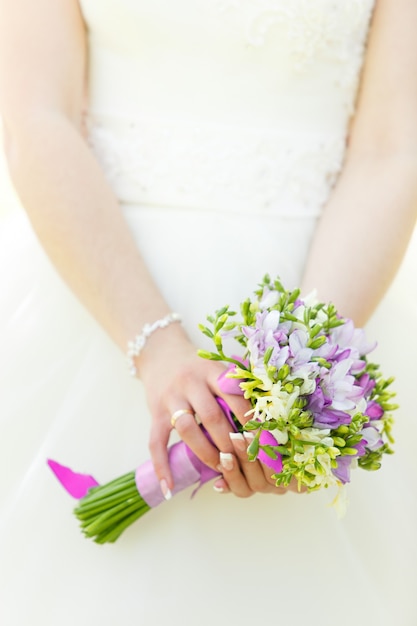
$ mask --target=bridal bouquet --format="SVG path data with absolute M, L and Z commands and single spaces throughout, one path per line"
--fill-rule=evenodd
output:
M 333 305 L 316 302 L 312 296 L 302 299 L 299 290 L 287 291 L 278 279 L 273 281 L 266 275 L 252 299 L 242 302 L 240 319 L 227 305 L 208 318 L 209 326 L 199 327 L 214 343 L 214 351 L 198 351 L 201 357 L 224 362 L 229 365 L 218 382 L 223 392 L 244 394 L 252 406 L 244 426 L 239 425 L 223 400 L 217 399 L 234 429 L 250 431 L 255 435 L 247 450 L 249 460 L 257 460 L 269 467 L 277 485 L 287 486 L 294 480 L 309 491 L 350 482 L 350 470 L 355 467 L 371 470 L 379 469 L 383 454 L 390 453 L 392 418 L 389 412 L 397 408 L 391 401 L 395 394 L 389 390 L 392 380 L 383 378 L 378 366 L 368 360 L 367 356 L 376 346 L 367 342 L 363 330 L 355 328 L 352 321 L 340 316 Z M 80 501 L 75 513 L 85 534 L 99 543 L 112 542 L 134 521 L 164 500 L 150 460 L 136 470 L 101 487 L 91 476 L 75 473 L 53 461 L 49 461 L 51 468 L 70 493 Z M 169 454 L 175 485 L 174 494 L 195 483 L 203 484 L 219 474 L 204 465 L 182 441 L 170 447 Z M 231 338 L 244 350 L 241 358 L 226 353 L 224 345 Z

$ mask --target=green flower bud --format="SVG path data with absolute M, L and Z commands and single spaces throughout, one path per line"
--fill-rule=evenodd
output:
M 307 342 L 308 347 L 314 350 L 315 349 L 317 349 L 323 345 L 327 340 L 325 336 L 321 336 Z
M 353 448 L 346 447 L 341 449 L 341 455 L 345 456 L 346 455 L 353 456 L 357 455 L 358 451 L 357 450 Z

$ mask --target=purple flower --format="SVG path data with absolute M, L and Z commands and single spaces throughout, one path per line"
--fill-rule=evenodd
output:
M 336 458 L 337 464 L 337 468 L 332 469 L 333 474 L 344 484 L 350 482 L 350 470 L 352 457 L 346 456 L 341 456 Z
M 357 457 L 361 457 L 365 455 L 366 453 L 366 443 L 367 443 L 366 439 L 361 439 L 361 441 L 357 444 L 353 446 L 357 451 Z
M 349 370 L 351 374 L 358 374 L 364 370 L 366 363 L 364 360 L 356 358 L 356 354 L 354 350 L 346 348 L 341 351 L 336 350 L 336 354 L 333 359 L 334 362 L 341 362 L 347 359 L 350 359 L 350 368 Z
M 269 363 L 278 368 L 284 365 L 289 355 L 289 347 L 286 345 L 288 342 L 286 331 L 280 323 L 280 312 L 276 310 L 271 311 L 264 311 L 256 314 L 256 322 L 254 327 L 243 327 L 242 330 L 247 338 L 247 347 L 249 351 L 251 362 L 255 368 L 263 368 L 263 361 L 265 353 L 268 349 L 272 348 L 272 354 Z
M 295 367 L 304 365 L 310 362 L 313 351 L 312 349 L 307 347 L 307 343 L 309 339 L 309 334 L 304 330 L 300 329 L 296 329 L 289 335 L 289 344 L 290 350 L 291 362 Z
M 343 424 L 348 424 L 351 422 L 351 418 L 350 414 L 340 410 L 335 409 L 331 407 L 331 400 L 325 396 L 320 386 L 317 386 L 315 391 L 307 397 L 308 401 L 306 407 L 313 415 L 315 420 L 313 425 L 318 428 L 325 428 L 330 427 L 334 429 Z
M 306 383 L 310 381 L 308 385 L 305 389 L 305 393 L 308 393 L 314 385 L 314 380 L 317 376 L 319 374 L 320 368 L 319 364 L 311 360 L 314 350 L 306 346 L 309 339 L 308 333 L 302 329 L 295 329 L 289 336 L 289 355 L 287 362 L 291 369 L 291 374 L 293 378 L 302 378 Z
M 368 403 L 364 414 L 368 416 L 371 420 L 379 420 L 384 415 L 384 411 L 382 407 L 375 401 L 369 401 Z
M 337 352 L 334 359 L 335 362 L 339 362 L 344 360 L 350 358 L 351 354 L 351 349 L 347 348 L 340 351 L 337 351 Z
M 364 395 L 365 398 L 369 397 L 371 393 L 375 386 L 375 380 L 370 378 L 369 374 L 365 373 L 358 379 L 356 384 L 362 387 Z
M 363 438 L 366 442 L 366 448 L 372 451 L 376 450 L 382 446 L 384 442 L 382 441 L 379 431 L 373 426 L 369 425 L 362 429 L 362 433 Z
M 331 399 L 331 403 L 333 408 L 341 411 L 355 409 L 357 404 L 363 397 L 363 388 L 355 384 L 356 380 L 350 373 L 351 359 L 346 359 L 335 364 L 329 371 L 324 370 L 322 381 L 322 387 L 325 395 Z
M 347 348 L 351 350 L 351 358 L 360 358 L 372 351 L 376 346 L 376 342 L 372 343 L 367 342 L 364 330 L 355 328 L 352 320 L 347 320 L 344 324 L 331 330 L 330 337 L 331 335 L 331 342 L 338 345 L 341 350 Z
M 338 427 L 343 424 L 349 424 L 351 421 L 351 417 L 348 413 L 338 410 L 330 408 L 324 408 L 320 414 L 316 416 L 313 426 L 320 428 L 326 428 L 330 427 L 333 429 L 339 428 Z
M 315 350 L 315 356 L 321 357 L 330 362 L 334 360 L 338 350 L 338 346 L 331 343 L 328 341 L 319 348 Z
M 315 416 L 320 414 L 324 407 L 326 402 L 325 397 L 322 390 L 319 385 L 317 385 L 315 391 L 311 394 L 307 396 L 307 403 L 306 408 Z M 327 398 L 327 404 L 331 403 Z

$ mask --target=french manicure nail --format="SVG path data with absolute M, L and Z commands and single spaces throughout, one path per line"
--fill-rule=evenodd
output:
M 221 486 L 214 484 L 213 486 L 213 490 L 217 493 L 222 493 L 224 492 L 224 488 Z
M 168 487 L 167 481 L 164 479 L 163 478 L 160 482 L 160 487 L 165 499 L 165 500 L 169 500 L 172 498 L 172 494 L 170 489 Z
M 237 433 L 231 432 L 233 433 L 229 433 L 229 436 L 232 441 L 236 446 L 236 448 L 242 451 L 246 449 L 247 444 L 245 443 L 245 439 L 242 433 Z
M 243 441 L 244 439 L 244 437 L 242 433 L 236 432 L 231 432 L 230 431 L 229 436 L 232 440 L 239 440 Z
M 234 462 L 233 461 L 233 455 L 229 453 L 226 453 L 220 452 L 220 462 L 223 469 L 229 471 L 233 469 Z
M 255 436 L 252 432 L 248 432 L 246 431 L 242 434 L 244 434 L 244 437 L 247 442 L 250 443 L 254 440 Z

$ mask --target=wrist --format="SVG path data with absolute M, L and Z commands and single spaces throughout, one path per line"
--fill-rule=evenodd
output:
M 143 326 L 141 331 L 132 339 L 128 342 L 127 351 L 127 358 L 129 371 L 132 376 L 136 376 L 138 372 L 137 367 L 142 353 L 150 340 L 154 334 L 159 334 L 164 331 L 171 325 L 178 326 L 181 321 L 181 318 L 179 314 L 175 312 L 171 312 L 152 322 L 148 322 Z

